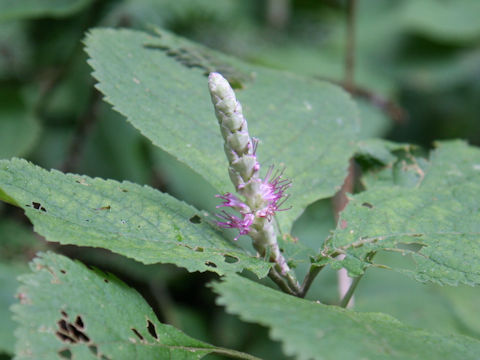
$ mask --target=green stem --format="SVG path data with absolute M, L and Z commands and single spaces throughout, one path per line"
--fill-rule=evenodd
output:
M 291 289 L 289 285 L 285 279 L 276 271 L 274 267 L 273 266 L 270 270 L 269 275 L 270 279 L 277 284 L 277 285 L 282 291 L 291 295 L 298 296 L 297 292 L 293 289 Z
M 300 289 L 300 297 L 303 298 L 305 297 L 311 285 L 318 274 L 325 266 L 325 265 L 320 266 L 312 265 L 311 265 L 308 272 L 305 277 L 302 285 Z
M 286 273 L 284 276 L 289 286 L 294 292 L 296 296 L 300 296 L 300 291 L 301 293 L 300 286 L 294 275 L 290 274 L 291 273 Z
M 353 279 L 353 281 L 344 297 L 343 298 L 340 303 L 340 307 L 346 308 L 359 282 L 363 276 L 364 275 L 361 275 Z

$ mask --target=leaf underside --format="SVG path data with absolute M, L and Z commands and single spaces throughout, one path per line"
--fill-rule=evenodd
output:
M 413 264 L 412 268 L 392 268 L 409 275 L 420 281 L 432 281 L 444 284 L 455 285 L 461 283 L 472 285 L 480 284 L 480 201 L 478 195 L 480 191 L 480 149 L 472 147 L 461 141 L 438 143 L 438 148 L 432 152 L 429 161 L 413 158 L 411 162 L 402 162 L 384 169 L 380 188 L 368 190 L 352 197 L 345 211 L 341 214 L 337 228 L 326 252 L 338 252 L 346 254 L 345 260 L 337 260 L 336 267 L 345 266 L 353 277 L 359 275 L 372 263 L 366 260 L 369 254 L 382 250 L 410 256 Z M 385 185 L 390 181 L 390 186 Z
M 209 223 L 209 219 L 196 209 L 170 196 L 146 186 L 141 186 L 128 182 L 119 182 L 63 173 L 53 170 L 49 172 L 24 160 L 14 159 L 10 161 L 0 161 L 0 199 L 11 202 L 21 207 L 34 226 L 35 231 L 50 241 L 81 246 L 101 247 L 147 264 L 160 263 L 171 263 L 185 268 L 190 271 L 212 271 L 221 274 L 249 269 L 260 277 L 266 276 L 270 264 L 247 253 L 227 240 Z
M 360 313 L 332 306 L 325 305 L 283 294 L 237 275 L 225 276 L 223 282 L 212 284 L 213 289 L 219 294 L 218 303 L 226 306 L 227 311 L 240 316 L 242 320 L 258 323 L 271 328 L 271 338 L 282 341 L 287 355 L 295 355 L 299 359 L 316 359 L 320 360 L 355 359 L 420 359 L 424 360 L 449 359 L 477 359 L 480 351 L 480 342 L 471 338 L 457 335 L 441 335 L 410 327 L 385 314 L 377 313 Z
M 285 166 L 285 176 L 294 181 L 287 206 L 292 205 L 292 210 L 278 213 L 284 231 L 288 231 L 294 221 L 303 211 L 307 205 L 319 199 L 332 196 L 340 187 L 345 177 L 349 159 L 353 153 L 359 128 L 357 109 L 349 97 L 340 89 L 334 85 L 244 63 L 160 30 L 157 36 L 126 30 L 97 29 L 90 32 L 86 38 L 87 50 L 99 90 L 106 95 L 106 99 L 153 143 L 172 155 L 202 176 L 220 192 L 233 191 L 227 173 L 227 161 L 223 152 L 223 143 L 208 92 L 206 75 L 212 71 L 220 71 L 237 89 L 237 94 L 248 120 L 250 135 L 261 139 L 257 153 L 265 171 L 268 165 L 274 164 L 281 169 Z
M 12 307 L 15 319 L 19 324 L 15 334 L 17 338 L 16 351 L 16 359 L 99 359 L 103 360 L 116 359 L 199 359 L 213 351 L 214 347 L 190 337 L 169 325 L 160 323 L 151 309 L 139 294 L 112 275 L 103 273 L 99 270 L 90 270 L 82 264 L 52 253 L 43 253 L 31 263 L 32 273 L 20 277 L 21 285 L 17 292 L 20 303 Z

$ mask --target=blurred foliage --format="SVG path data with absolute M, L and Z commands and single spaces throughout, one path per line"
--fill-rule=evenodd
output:
M 18 1 L 0 0 L 0 158 L 23 156 L 42 167 L 151 185 L 203 209 L 212 211 L 216 203 L 210 186 L 171 156 L 155 148 L 105 103 L 94 87 L 82 41 L 86 30 L 95 27 L 125 27 L 147 30 L 160 27 L 257 64 L 345 84 L 346 0 L 285 0 L 284 17 L 275 12 L 275 1 L 260 0 L 175 0 L 120 0 Z M 362 138 L 380 137 L 431 147 L 434 139 L 462 138 L 480 146 L 480 29 L 478 0 L 358 0 L 356 9 L 354 86 L 352 90 L 362 122 Z M 269 340 L 266 329 L 241 322 L 214 305 L 214 295 L 203 286 L 214 275 L 198 274 L 187 277 L 185 271 L 171 266 L 146 266 L 100 250 L 50 245 L 51 248 L 112 272 L 140 291 L 161 318 L 198 339 L 248 352 L 269 359 L 282 359 L 278 343 Z M 465 288 L 453 289 L 422 285 L 391 272 L 374 270 L 358 285 L 357 310 L 386 312 L 411 325 L 480 337 L 477 309 L 478 289 Z M 1 332 L 0 353 L 12 353 L 12 334 L 4 335 L 12 326 L 6 309 L 14 300 L 15 274 L 20 273 L 36 251 L 47 246 L 35 236 L 19 211 L 0 203 L 0 296 Z M 309 249 L 317 250 L 334 227 L 333 207 L 329 200 L 323 200 L 310 206 L 294 226 L 293 235 Z M 331 304 L 338 301 L 335 271 L 323 271 L 308 296 Z M 299 264 L 300 277 L 307 267 Z

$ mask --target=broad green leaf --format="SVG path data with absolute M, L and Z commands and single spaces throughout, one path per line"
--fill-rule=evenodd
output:
M 190 337 L 171 326 L 159 322 L 154 313 L 144 300 L 134 289 L 130 288 L 113 275 L 103 273 L 99 270 L 90 270 L 82 264 L 52 253 L 43 253 L 31 263 L 32 273 L 20 277 L 21 285 L 17 292 L 21 303 L 13 306 L 15 319 L 19 324 L 16 333 L 16 359 L 129 359 L 199 359 L 212 352 L 220 352 L 224 354 L 235 353 L 240 358 L 254 358 L 247 355 L 224 349 L 219 349 Z
M 17 280 L 17 276 L 28 271 L 28 269 L 25 265 L 18 263 L 4 263 L 0 262 L 0 343 L 0 354 L 3 353 L 14 354 L 14 334 L 15 324 L 11 317 L 10 306 L 16 301 L 15 296 L 16 290 L 19 285 Z M 0 247 L 2 240 L 0 235 Z
M 385 314 L 377 313 L 360 313 L 301 299 L 278 292 L 236 275 L 228 275 L 222 283 L 214 283 L 212 286 L 219 295 L 218 304 L 225 305 L 228 312 L 239 315 L 243 320 L 258 323 L 271 328 L 271 337 L 283 342 L 285 352 L 289 355 L 296 355 L 298 359 L 320 359 L 324 360 L 351 359 L 420 359 L 424 360 L 449 359 L 477 359 L 480 351 L 480 342 L 471 338 L 458 335 L 441 335 L 408 326 Z
M 70 15 L 81 10 L 90 4 L 93 0 L 24 0 L 20 1 L 10 0 L 0 0 L 0 21 L 10 19 L 20 19 L 40 17 L 62 17 Z
M 146 264 L 159 263 L 170 263 L 184 267 L 190 271 L 212 271 L 222 274 L 247 268 L 261 277 L 266 275 L 270 264 L 248 254 L 227 240 L 208 223 L 209 219 L 204 217 L 198 210 L 168 195 L 148 187 L 126 182 L 119 182 L 63 173 L 53 170 L 49 172 L 22 160 L 14 159 L 10 161 L 0 161 L 0 199 L 14 204 L 24 209 L 26 215 L 34 225 L 35 231 L 50 241 L 84 246 L 101 247 L 142 262 Z
M 289 202 L 293 208 L 278 215 L 286 231 L 307 205 L 318 199 L 331 196 L 338 190 L 345 176 L 349 158 L 353 152 L 358 131 L 357 112 L 353 102 L 338 87 L 322 82 L 260 67 L 251 66 L 163 31 L 157 36 L 126 30 L 112 30 L 98 29 L 89 33 L 86 42 L 94 77 L 99 81 L 98 87 L 106 96 L 106 100 L 156 145 L 172 155 L 201 175 L 220 192 L 234 191 L 227 175 L 227 163 L 223 150 L 222 140 L 210 100 L 205 74 L 215 70 L 224 74 L 235 87 L 248 121 L 251 135 L 260 139 L 257 153 L 264 168 L 271 164 L 286 168 L 285 175 L 294 181 Z
M 420 281 L 430 281 L 454 285 L 461 283 L 472 285 L 480 284 L 480 202 L 477 197 L 480 192 L 480 149 L 472 147 L 461 141 L 452 141 L 438 144 L 438 148 L 432 152 L 429 161 L 418 162 L 414 157 L 412 162 L 396 170 L 400 173 L 394 176 L 396 185 L 368 190 L 352 197 L 346 209 L 341 215 L 338 226 L 330 243 L 327 252 L 345 253 L 347 257 L 336 265 L 346 267 L 352 276 L 360 275 L 370 263 L 366 259 L 369 254 L 382 250 L 397 252 L 411 256 L 415 263 L 413 269 L 393 266 L 394 269 L 409 275 Z
M 7 88 L 0 88 L 0 158 L 9 158 L 15 156 L 21 156 L 26 154 L 34 144 L 39 133 L 40 128 L 36 118 L 33 114 L 32 110 L 25 105 L 17 89 Z

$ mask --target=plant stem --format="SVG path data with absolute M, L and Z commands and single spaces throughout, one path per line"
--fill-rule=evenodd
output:
M 298 292 L 291 288 L 290 288 L 289 284 L 277 271 L 273 266 L 270 270 L 269 275 L 270 279 L 277 284 L 277 285 L 282 291 L 291 295 L 298 296 Z
M 356 288 L 363 275 L 361 275 L 353 279 L 353 281 L 350 286 L 347 292 L 343 298 L 340 303 L 340 307 L 346 308 L 351 299 Z
M 320 266 L 312 265 L 311 265 L 308 272 L 305 277 L 302 285 L 300 289 L 300 297 L 303 298 L 305 297 L 311 285 L 318 274 L 325 266 L 325 265 Z
M 301 290 L 300 291 L 300 286 L 298 282 L 295 277 L 292 274 L 288 273 L 284 275 L 289 286 L 294 292 L 296 296 L 300 296 Z
M 353 160 L 350 160 L 350 165 L 348 169 L 348 173 L 342 186 L 339 192 L 336 193 L 332 201 L 333 203 L 335 221 L 339 227 L 339 223 L 340 213 L 344 210 L 348 203 L 347 193 L 353 193 L 354 189 L 355 169 Z M 351 284 L 352 279 L 348 277 L 348 275 L 345 269 L 340 269 L 337 273 L 338 284 L 338 288 L 340 293 L 340 298 L 342 298 Z M 345 255 L 341 254 L 340 253 L 339 258 L 341 258 Z
M 355 27 L 356 5 L 356 0 L 348 0 L 347 7 L 347 32 L 345 60 L 345 81 L 348 90 L 354 86 L 354 76 L 355 54 Z

